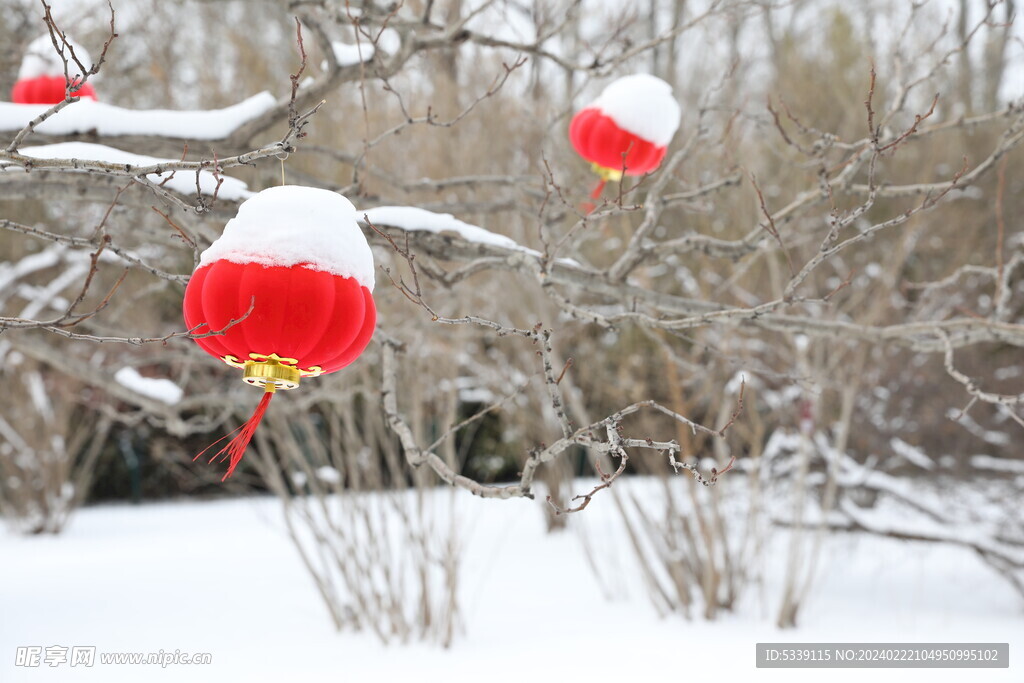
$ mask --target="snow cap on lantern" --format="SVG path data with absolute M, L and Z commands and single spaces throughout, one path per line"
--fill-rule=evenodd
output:
M 56 104 L 65 99 L 66 87 L 65 65 L 54 47 L 53 40 L 48 33 L 32 41 L 28 46 L 19 69 L 17 80 L 12 90 L 11 98 L 14 103 L 25 104 Z M 92 61 L 87 51 L 75 42 L 67 40 L 81 64 L 91 65 Z M 74 96 L 96 100 L 96 93 L 90 83 L 84 83 Z M 77 75 L 78 65 L 71 59 L 70 50 L 65 46 L 65 55 L 68 59 L 68 75 L 73 79 Z
M 223 260 L 238 263 L 256 263 L 266 266 L 296 266 L 326 272 L 345 278 L 353 278 L 372 292 L 375 283 L 373 255 L 358 223 L 357 211 L 350 201 L 340 194 L 322 189 L 300 186 L 280 186 L 263 190 L 242 203 L 235 217 L 228 221 L 220 238 L 201 254 L 199 267 Z
M 681 108 L 673 96 L 671 85 L 659 78 L 648 74 L 634 74 L 616 80 L 609 84 L 589 107 L 596 108 L 609 117 L 621 128 L 642 138 L 658 147 L 667 147 L 678 129 L 681 116 Z
M 243 371 L 243 381 L 264 388 L 265 394 L 252 417 L 217 455 L 225 453 L 231 462 L 225 478 L 234 471 L 275 390 L 297 388 L 302 377 L 314 377 L 334 372 L 353 362 L 367 346 L 375 328 L 376 310 L 371 293 L 374 283 L 373 254 L 358 224 L 356 210 L 344 196 L 325 190 L 294 185 L 266 189 L 243 202 L 234 218 L 228 222 L 221 237 L 205 251 L 186 288 L 183 309 L 186 326 L 197 335 L 195 342 L 211 355 Z
M 597 99 L 577 113 L 570 124 L 570 139 L 577 152 L 585 159 L 591 162 L 595 172 L 605 181 L 611 179 L 620 180 L 625 166 L 625 175 L 641 175 L 655 169 L 659 166 L 680 123 L 681 109 L 672 94 L 672 87 L 663 80 L 648 74 L 635 74 L 615 80 L 604 89 Z

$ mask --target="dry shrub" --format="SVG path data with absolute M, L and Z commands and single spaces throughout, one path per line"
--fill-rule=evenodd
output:
M 0 418 L 0 511 L 8 524 L 20 534 L 60 534 L 77 506 L 87 497 L 96 462 L 110 427 L 110 421 L 104 417 L 97 421 L 85 417 L 79 398 L 80 387 L 65 384 L 37 364 L 16 355 L 0 373 L 6 408 Z

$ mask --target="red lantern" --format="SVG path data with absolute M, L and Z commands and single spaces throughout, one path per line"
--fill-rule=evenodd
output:
M 62 74 L 61 76 L 40 76 L 35 78 L 19 80 L 12 86 L 11 101 L 18 104 L 40 104 L 51 105 L 59 103 L 65 99 L 67 82 Z M 97 100 L 96 93 L 90 83 L 84 83 L 72 96 Z
M 671 85 L 648 74 L 635 74 L 617 80 L 608 85 L 597 99 L 574 116 L 569 129 L 570 140 L 577 153 L 591 163 L 601 180 L 591 197 L 598 198 L 607 180 L 620 180 L 623 175 L 637 176 L 653 171 L 659 166 L 678 127 L 681 113 L 679 105 L 673 97 Z
M 225 480 L 237 466 L 275 391 L 297 388 L 302 377 L 315 377 L 339 370 L 354 361 L 366 347 L 374 331 L 376 312 L 371 292 L 374 280 L 372 253 L 358 225 L 354 206 L 339 194 L 315 188 L 286 186 L 267 189 L 245 201 L 219 238 L 204 253 L 186 288 L 183 309 L 186 326 L 195 334 L 220 333 L 194 339 L 205 352 L 243 371 L 243 381 L 264 388 L 265 393 L 253 416 L 218 454 L 231 458 Z
M 31 41 L 22 60 L 17 80 L 12 88 L 11 101 L 20 104 L 37 104 L 54 105 L 64 100 L 68 82 L 65 72 L 65 65 L 55 50 L 52 38 L 48 34 Z M 95 91 L 90 83 L 85 83 L 73 95 L 78 97 L 98 100 Z M 69 41 L 75 55 L 82 64 L 88 65 L 92 62 L 87 52 L 76 43 Z M 65 54 L 69 58 L 68 69 L 75 69 L 76 65 L 70 58 L 70 50 L 65 47 Z M 77 84 L 78 80 L 72 71 L 71 78 L 72 84 Z

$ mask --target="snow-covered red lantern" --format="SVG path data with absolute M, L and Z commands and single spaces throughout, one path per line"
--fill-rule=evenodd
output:
M 17 80 L 12 88 L 11 101 L 20 104 L 37 104 L 54 105 L 65 99 L 68 84 L 63 61 L 55 51 L 51 37 L 47 34 L 32 41 L 29 45 L 20 67 Z M 73 95 L 78 97 L 98 100 L 95 91 L 90 83 L 85 83 Z M 81 46 L 69 41 L 79 61 L 86 65 L 92 64 L 89 55 Z M 69 69 L 78 68 L 70 59 L 70 52 L 65 48 L 66 55 L 69 60 Z
M 592 196 L 596 199 L 608 180 L 621 180 L 623 175 L 638 176 L 654 170 L 659 166 L 667 151 L 667 147 L 679 126 L 681 110 L 672 93 L 672 87 L 662 79 L 646 74 L 635 74 L 618 79 L 609 84 L 595 101 L 578 112 L 571 121 L 569 132 L 570 141 L 578 154 L 591 163 L 594 171 L 601 179 Z
M 298 388 L 301 379 L 335 372 L 353 362 L 366 347 L 374 331 L 376 311 L 371 293 L 375 279 L 372 252 L 357 222 L 356 208 L 343 196 L 326 190 L 296 186 L 283 186 L 266 189 L 243 202 L 218 239 L 204 253 L 185 290 L 183 310 L 186 325 L 195 335 L 218 333 L 194 339 L 203 350 L 231 366 L 241 369 L 244 382 L 264 388 L 265 394 L 252 417 L 214 458 L 224 453 L 230 460 L 224 479 L 233 474 L 275 391 Z

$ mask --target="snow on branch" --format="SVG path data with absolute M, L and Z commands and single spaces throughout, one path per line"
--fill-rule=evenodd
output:
M 258 117 L 273 107 L 277 100 L 269 93 L 264 91 L 226 108 L 214 110 L 134 110 L 94 101 L 82 100 L 61 110 L 35 127 L 35 131 L 43 135 L 60 136 L 88 133 L 108 137 L 135 135 L 174 138 L 185 140 L 217 140 L 225 138 L 242 125 Z M 17 131 L 22 129 L 31 121 L 49 109 L 49 105 L 19 104 L 0 102 L 0 132 Z
M 439 234 L 453 233 L 470 242 L 521 251 L 540 256 L 539 252 L 525 247 L 510 238 L 460 220 L 449 214 L 436 213 L 415 207 L 401 206 L 382 206 L 360 212 L 374 225 L 394 227 L 407 232 L 425 231 Z
M 332 41 L 333 52 L 337 63 L 341 67 L 354 65 L 371 60 L 375 53 L 375 48 L 373 44 L 366 44 L 362 43 L 352 44 L 346 43 L 339 41 Z
M 972 467 L 979 470 L 986 470 L 991 472 L 995 472 L 1024 475 L 1024 460 L 1013 460 L 1005 458 L 1000 458 L 979 454 L 971 457 L 969 461 Z
M 132 367 L 123 367 L 114 374 L 114 378 L 117 383 L 143 396 L 169 405 L 173 405 L 181 401 L 184 393 L 182 389 L 172 381 L 168 379 L 145 377 Z
M 81 167 L 81 172 L 89 172 L 89 165 L 95 166 L 97 162 L 143 168 L 177 164 L 176 160 L 151 157 L 127 152 L 104 145 L 79 142 L 67 142 L 47 145 L 21 148 L 21 154 L 27 157 L 39 159 L 70 159 L 72 170 Z M 243 181 L 204 170 L 190 172 L 165 171 L 161 173 L 150 173 L 144 176 L 161 187 L 187 195 L 198 190 L 203 194 L 229 200 L 243 200 L 252 195 Z M 22 167 L 0 160 L 0 172 L 22 171 Z

